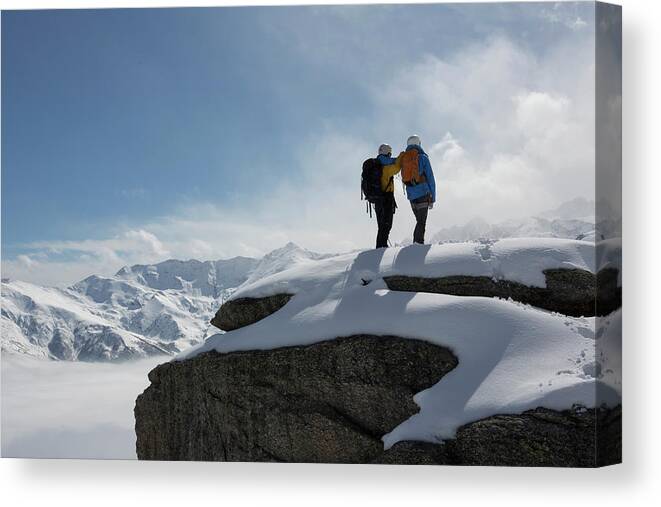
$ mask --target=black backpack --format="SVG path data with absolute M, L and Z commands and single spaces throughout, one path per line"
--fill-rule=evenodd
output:
M 384 193 L 381 188 L 382 164 L 375 158 L 371 158 L 366 160 L 365 160 L 362 166 L 361 185 L 361 193 L 368 202 L 373 204 L 380 200 L 384 197 Z

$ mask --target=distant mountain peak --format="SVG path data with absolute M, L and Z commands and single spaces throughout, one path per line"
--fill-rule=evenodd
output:
M 576 219 L 583 219 L 587 217 L 594 217 L 595 213 L 595 202 L 584 197 L 576 197 L 560 204 L 555 208 L 538 213 L 537 216 L 548 219 L 561 219 L 565 220 Z
M 301 247 L 295 243 L 290 241 L 283 246 L 275 249 L 266 254 L 264 257 L 272 257 L 288 253 L 295 252 L 307 252 L 307 250 Z
M 125 266 L 116 273 L 115 277 L 123 280 L 127 280 L 159 290 L 176 290 L 216 298 L 223 290 L 241 285 L 259 262 L 257 259 L 246 257 L 235 257 L 231 259 L 213 261 L 185 260 L 172 259 L 153 264 L 138 264 L 131 266 Z
M 273 250 L 265 255 L 259 262 L 257 266 L 250 275 L 245 283 L 249 284 L 255 281 L 272 275 L 288 269 L 297 263 L 326 258 L 332 256 L 332 254 L 322 254 L 310 251 L 290 241 L 282 247 Z
M 559 205 L 553 209 L 538 213 L 534 216 L 516 219 L 510 219 L 495 223 L 490 223 L 480 217 L 476 217 L 461 225 L 456 225 L 444 228 L 436 232 L 432 239 L 433 243 L 461 241 L 472 241 L 482 239 L 498 239 L 512 237 L 551 237 L 586 240 L 594 237 L 595 223 L 595 202 L 583 197 L 577 197 Z

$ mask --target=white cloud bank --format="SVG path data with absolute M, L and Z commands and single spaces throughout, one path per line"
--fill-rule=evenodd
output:
M 2 354 L 2 457 L 49 458 L 136 459 L 133 409 L 136 398 L 148 385 L 147 373 L 158 364 L 170 359 L 164 356 L 116 364 L 108 364 L 60 361 L 43 361 L 11 354 Z
M 424 54 L 408 67 L 395 69 L 390 79 L 366 84 L 376 107 L 368 128 L 326 122 L 295 149 L 294 162 L 305 170 L 294 182 L 283 168 L 280 184 L 264 193 L 243 196 L 239 206 L 207 202 L 176 209 L 170 214 L 116 233 L 104 240 L 33 243 L 23 256 L 1 262 L 4 276 L 47 284 L 68 284 L 92 273 L 111 274 L 125 264 L 155 262 L 171 257 L 213 259 L 241 255 L 258 256 L 291 240 L 313 250 L 328 252 L 372 247 L 376 230 L 375 219 L 370 220 L 359 197 L 359 175 L 362 161 L 373 154 L 380 142 L 390 142 L 397 151 L 411 132 L 420 133 L 437 178 L 438 201 L 428 221 L 428 238 L 440 228 L 464 222 L 478 216 L 494 221 L 530 215 L 578 196 L 594 200 L 594 35 L 586 33 L 582 43 L 560 44 L 539 56 L 501 37 L 468 47 L 447 60 Z M 410 237 L 415 220 L 398 185 L 398 209 L 390 240 L 399 242 Z

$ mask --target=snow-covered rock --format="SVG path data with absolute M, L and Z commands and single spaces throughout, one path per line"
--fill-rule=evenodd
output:
M 292 264 L 288 270 L 255 279 L 251 278 L 232 294 L 231 300 L 248 297 L 263 297 L 281 293 L 296 294 L 300 292 L 305 293 L 316 299 L 325 295 L 320 288 L 333 287 L 332 296 L 337 297 L 345 288 L 349 290 L 355 284 L 361 285 L 386 277 L 400 275 L 434 278 L 458 275 L 488 277 L 495 280 L 507 280 L 533 287 L 546 288 L 545 269 L 575 269 L 595 273 L 595 245 L 589 242 L 548 238 L 511 238 L 497 241 L 466 242 L 437 245 L 411 245 L 404 247 L 370 250 L 338 255 L 315 261 L 306 259 Z
M 514 281 L 530 287 L 546 288 L 545 270 L 578 270 L 595 275 L 598 268 L 595 243 L 551 238 L 521 239 L 382 249 L 341 255 L 319 260 L 304 258 L 286 270 L 249 281 L 232 294 L 230 301 L 286 294 L 293 295 L 279 310 L 248 326 L 215 336 L 176 357 L 178 362 L 160 367 L 135 410 L 145 440 L 172 424 L 188 428 L 202 426 L 221 433 L 207 438 L 222 443 L 229 457 L 237 447 L 233 435 L 242 431 L 227 419 L 252 401 L 244 397 L 269 391 L 261 406 L 277 406 L 279 390 L 269 388 L 277 376 L 293 377 L 305 366 L 293 360 L 268 368 L 269 361 L 285 351 L 318 350 L 326 342 L 334 372 L 307 379 L 315 394 L 291 393 L 286 399 L 324 399 L 326 377 L 345 379 L 366 364 L 376 372 L 385 358 L 376 351 L 357 357 L 354 365 L 339 357 L 333 344 L 345 336 L 420 341 L 451 351 L 458 360 L 457 366 L 429 388 L 411 395 L 421 411 L 380 435 L 387 453 L 399 443 L 453 441 L 463 438 L 490 438 L 498 434 L 475 427 L 467 433 L 463 429 L 479 420 L 507 414 L 512 433 L 501 445 L 517 445 L 516 428 L 549 433 L 551 427 L 537 423 L 540 417 L 555 421 L 557 428 L 575 424 L 575 431 L 553 431 L 556 440 L 533 436 L 542 448 L 538 457 L 529 453 L 518 464 L 548 464 L 550 449 L 586 448 L 602 416 L 610 417 L 611 411 L 597 406 L 618 407 L 622 388 L 617 382 L 606 382 L 597 350 L 620 349 L 622 336 L 616 332 L 596 332 L 596 317 L 571 317 L 505 299 L 389 290 L 384 278 L 398 276 L 429 278 L 460 275 Z M 191 455 L 186 438 L 193 438 L 198 445 L 203 435 L 183 432 L 161 438 L 157 452 L 193 459 L 203 459 L 218 449 Z M 253 436 L 261 447 L 274 439 L 286 447 L 288 443 L 277 436 L 289 434 L 286 414 L 263 412 L 266 437 Z M 336 404 L 330 400 L 321 407 L 308 404 L 309 412 L 296 408 L 305 420 L 320 420 L 321 427 L 334 424 Z M 356 390 L 351 402 L 362 404 L 360 410 L 388 410 Z M 361 418 L 342 410 L 346 422 L 342 431 L 366 430 Z M 310 435 L 308 460 L 316 460 L 314 452 L 323 450 L 316 433 Z M 233 383 L 249 383 L 242 398 L 231 395 Z M 226 366 L 238 354 L 248 366 L 243 369 Z M 201 385 L 184 387 L 180 379 L 197 378 Z M 266 358 L 259 370 L 252 370 L 251 358 Z M 211 404 L 218 404 L 219 421 L 213 414 L 206 411 Z M 181 408 L 168 405 L 173 396 L 181 400 Z M 188 404 L 180 394 L 188 389 L 193 400 Z M 368 376 L 366 382 L 380 383 L 379 376 Z M 281 449 L 270 457 L 286 456 Z M 142 400 L 149 400 L 149 408 L 141 407 Z M 540 406 L 552 414 L 535 412 Z M 419 456 L 420 449 L 407 449 Z
M 285 305 L 293 295 L 289 294 L 275 294 L 275 295 L 259 298 L 243 298 L 235 299 L 225 302 L 220 308 L 210 323 L 222 331 L 231 331 L 254 323 L 274 313 Z

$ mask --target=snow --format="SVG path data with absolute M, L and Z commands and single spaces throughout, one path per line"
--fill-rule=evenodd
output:
M 324 254 L 319 254 L 300 247 L 293 242 L 289 242 L 285 246 L 275 250 L 265 255 L 250 274 L 244 285 L 248 285 L 272 275 L 283 271 L 295 264 L 302 264 L 321 259 L 331 257 L 334 255 Z
M 153 289 L 181 291 L 195 296 L 220 297 L 220 293 L 225 289 L 236 287 L 245 281 L 247 276 L 255 267 L 258 263 L 257 259 L 242 257 L 236 257 L 231 259 L 214 261 L 183 260 L 170 260 L 152 265 L 138 265 L 122 268 L 115 276 Z
M 543 270 L 555 268 L 575 268 L 595 272 L 595 248 L 593 243 L 581 241 L 552 238 L 517 238 L 496 241 L 449 243 L 438 245 L 411 246 L 366 251 L 339 255 L 316 261 L 308 259 L 294 264 L 290 269 L 262 278 L 251 278 L 234 292 L 231 299 L 246 297 L 262 297 L 278 293 L 312 292 L 317 284 L 335 281 L 349 271 L 355 277 L 370 280 L 386 276 L 403 275 L 422 277 L 438 277 L 458 275 L 475 276 L 485 276 L 495 279 L 505 279 L 536 287 L 546 287 Z
M 390 275 L 433 277 L 456 275 L 488 276 L 544 287 L 543 269 L 577 268 L 595 272 L 595 245 L 588 242 L 548 238 L 499 240 L 495 242 L 418 245 L 353 253 L 317 260 L 304 259 L 289 269 L 243 285 L 231 297 L 260 297 L 285 292 L 295 295 L 281 310 L 250 326 L 210 337 L 206 342 L 180 354 L 176 359 L 183 360 L 209 350 L 224 352 L 301 345 L 357 334 L 392 335 L 423 340 L 449 348 L 459 358 L 459 365 L 431 388 L 415 395 L 420 412 L 383 437 L 386 449 L 401 439 L 433 441 L 451 438 L 462 424 L 499 413 L 518 413 L 541 406 L 559 410 L 577 405 L 592 407 L 597 405 L 596 390 L 602 374 L 595 355 L 596 343 L 604 337 L 595 337 L 595 318 L 575 318 L 541 310 L 515 302 L 492 298 L 451 296 L 439 294 L 397 292 L 388 290 L 382 277 Z M 599 402 L 618 404 L 620 392 L 614 387 L 602 386 Z
M 621 396 L 622 389 L 622 311 L 619 309 L 607 316 L 599 318 L 597 322 L 597 330 L 596 335 L 598 339 L 596 346 L 596 350 L 597 356 L 596 360 L 597 368 L 597 373 L 602 383 L 612 388 Z
M 34 301 L 37 300 L 43 305 L 51 307 L 54 311 L 58 311 L 80 320 L 84 320 L 96 324 L 104 324 L 104 321 L 82 305 L 66 297 L 59 289 L 40 287 L 26 282 L 14 281 L 6 288 L 7 292 L 19 293 L 22 297 L 13 298 L 18 311 L 22 311 L 26 313 L 34 311 Z M 12 302 L 5 301 L 3 297 L 3 306 L 12 304 Z
M 501 240 L 493 243 L 492 252 L 495 276 L 498 279 L 503 279 L 515 281 L 531 286 L 546 287 L 543 271 L 547 269 L 581 269 L 595 273 L 595 253 L 594 244 L 589 242 L 558 239 L 542 239 L 514 238 Z
M 46 359 L 101 361 L 135 359 L 156 354 L 174 354 L 202 341 L 210 326 L 209 321 L 220 305 L 259 263 L 256 259 L 238 257 L 233 259 L 216 261 L 168 261 L 153 265 L 138 265 L 121 269 L 114 277 L 91 276 L 66 289 L 43 287 L 20 281 L 2 280 L 2 315 L 0 319 L 3 351 L 24 354 Z
M 128 357 L 135 354 L 142 355 L 167 353 L 156 341 L 123 328 L 112 322 L 113 314 L 103 315 L 94 305 L 66 290 L 39 287 L 25 282 L 16 281 L 2 284 L 2 313 L 3 349 L 16 352 L 27 353 L 36 357 L 58 357 L 62 359 L 83 358 L 87 360 L 104 360 Z

